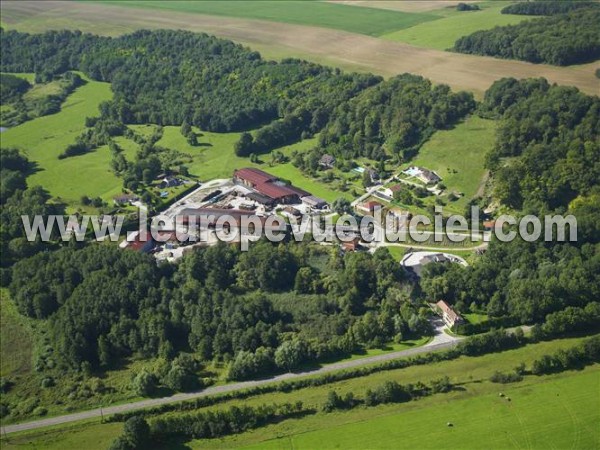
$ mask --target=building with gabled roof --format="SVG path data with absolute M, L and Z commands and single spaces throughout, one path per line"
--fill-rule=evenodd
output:
M 439 310 L 444 321 L 449 328 L 451 328 L 455 325 L 464 322 L 464 320 L 458 313 L 454 311 L 452 307 L 442 300 L 439 300 L 436 304 L 436 309 Z

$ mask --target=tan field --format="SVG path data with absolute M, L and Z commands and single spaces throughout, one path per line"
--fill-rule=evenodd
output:
M 327 0 L 333 3 L 355 6 L 368 7 L 398 11 L 409 12 L 427 12 L 441 9 L 454 7 L 459 3 L 475 3 L 480 0 L 394 0 Z
M 407 72 L 422 75 L 437 83 L 445 83 L 456 89 L 466 89 L 480 95 L 497 79 L 510 76 L 518 78 L 542 77 L 559 84 L 576 86 L 588 94 L 599 94 L 600 82 L 593 73 L 600 63 L 565 68 L 453 53 L 416 47 L 401 43 L 336 30 L 255 20 L 180 13 L 75 2 L 45 1 L 2 1 L 2 23 L 9 28 L 32 32 L 39 32 L 50 29 L 78 29 L 100 34 L 115 35 L 141 28 L 171 28 L 205 32 L 236 41 L 256 49 L 269 58 L 280 58 L 286 56 L 305 58 L 351 70 L 368 71 L 386 76 Z

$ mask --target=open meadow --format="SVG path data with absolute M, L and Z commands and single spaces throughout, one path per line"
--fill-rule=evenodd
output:
M 377 418 L 367 414 L 352 423 L 338 424 L 323 430 L 303 432 L 280 437 L 248 446 L 240 445 L 240 448 L 267 449 L 311 449 L 315 448 L 374 449 L 405 448 L 436 449 L 449 447 L 466 449 L 489 448 L 597 448 L 600 443 L 600 434 L 596 425 L 600 419 L 600 405 L 597 396 L 589 395 L 589 387 L 600 382 L 600 372 L 597 367 L 566 377 L 549 378 L 531 383 L 498 387 L 510 397 L 511 401 L 499 397 L 496 391 L 468 398 L 450 400 L 445 397 L 426 399 L 409 411 L 403 411 L 398 408 L 381 407 Z M 191 448 L 207 448 L 204 442 Z M 446 426 L 449 421 L 453 427 Z
M 122 182 L 113 174 L 109 167 L 110 153 L 107 147 L 102 147 L 88 154 L 62 159 L 57 158 L 85 129 L 85 118 L 99 115 L 98 105 L 112 97 L 109 84 L 93 81 L 89 81 L 74 91 L 62 105 L 61 110 L 57 113 L 37 118 L 2 132 L 2 148 L 21 148 L 26 156 L 36 164 L 36 170 L 28 179 L 29 186 L 42 185 L 53 196 L 72 206 L 79 203 L 81 196 L 102 197 L 105 201 L 120 192 Z
M 411 27 L 395 31 L 381 36 L 382 38 L 422 47 L 444 50 L 451 49 L 458 38 L 471 34 L 476 31 L 489 29 L 499 26 L 509 25 L 532 19 L 532 16 L 501 14 L 501 9 L 514 2 L 493 1 L 477 3 L 482 10 L 457 12 L 454 8 L 446 9 L 444 17 L 429 23 L 421 23 Z
M 520 383 L 503 384 L 490 383 L 489 378 L 496 370 L 508 371 L 523 361 L 527 364 L 545 354 L 576 345 L 582 338 L 567 338 L 529 345 L 525 347 L 477 357 L 461 357 L 455 360 L 380 372 L 371 375 L 289 392 L 279 392 L 226 401 L 197 411 L 221 409 L 244 405 L 252 406 L 301 400 L 306 406 L 321 407 L 329 391 L 333 389 L 341 395 L 350 392 L 362 396 L 366 390 L 391 380 L 404 384 L 447 376 L 457 388 L 446 394 L 439 394 L 403 404 L 382 405 L 369 408 L 359 407 L 350 411 L 313 414 L 300 419 L 292 419 L 240 434 L 219 439 L 199 440 L 183 443 L 168 442 L 153 448 L 170 448 L 186 445 L 180 448 L 391 448 L 446 448 L 449 434 L 463 443 L 462 448 L 479 448 L 484 440 L 493 448 L 516 446 L 520 447 L 545 448 L 551 443 L 558 447 L 592 448 L 598 445 L 600 437 L 595 425 L 600 418 L 599 398 L 589 394 L 589 389 L 600 381 L 600 365 L 594 365 L 581 371 L 542 376 L 528 376 Z M 3 440 L 3 448 L 38 448 L 55 449 L 70 448 L 105 449 L 121 431 L 122 423 L 99 424 L 97 419 L 70 425 L 14 434 Z M 446 427 L 448 421 L 455 426 Z M 498 397 L 501 391 L 506 397 Z
M 445 209 L 457 213 L 463 213 L 466 205 L 477 194 L 485 176 L 484 162 L 485 156 L 494 145 L 496 122 L 475 116 L 471 116 L 450 130 L 442 130 L 435 133 L 422 147 L 415 158 L 411 160 L 410 165 L 420 166 L 434 171 L 439 175 L 446 186 L 448 192 L 459 193 L 463 195 L 455 201 L 448 203 Z

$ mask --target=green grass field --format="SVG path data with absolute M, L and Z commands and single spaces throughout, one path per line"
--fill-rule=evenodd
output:
M 425 449 L 454 448 L 529 448 L 534 449 L 557 448 L 597 448 L 600 442 L 597 424 L 600 419 L 600 404 L 597 395 L 590 395 L 590 389 L 597 388 L 600 377 L 600 371 L 598 366 L 591 370 L 561 378 L 547 379 L 536 383 L 497 388 L 511 397 L 511 403 L 494 392 L 472 398 L 449 401 L 442 398 L 429 398 L 422 401 L 421 407 L 410 411 L 396 411 L 392 408 L 381 408 L 380 415 L 372 418 L 365 414 L 364 420 L 316 431 L 283 437 L 243 448 L 278 449 L 298 449 L 329 448 L 360 449 L 416 448 Z M 446 422 L 451 422 L 454 427 L 448 427 Z
M 501 14 L 500 10 L 513 2 L 494 1 L 479 4 L 482 10 L 459 12 L 454 9 L 445 12 L 447 16 L 435 21 L 425 22 L 380 36 L 385 39 L 407 43 L 413 45 L 441 50 L 451 49 L 459 38 L 473 33 L 480 30 L 485 30 L 500 26 L 514 24 L 532 18 L 531 16 Z
M 41 185 L 53 195 L 72 206 L 78 204 L 81 196 L 86 195 L 90 197 L 100 196 L 107 201 L 120 192 L 121 181 L 110 171 L 109 162 L 111 157 L 108 148 L 104 147 L 87 154 L 59 160 L 58 155 L 81 134 L 85 127 L 85 117 L 90 116 L 98 116 L 98 103 L 110 99 L 112 95 L 109 83 L 89 81 L 69 96 L 58 113 L 38 118 L 2 132 L 2 148 L 16 147 L 22 149 L 29 159 L 37 164 L 38 171 L 27 179 L 30 186 Z
M 476 195 L 485 174 L 484 164 L 485 154 L 492 148 L 495 138 L 496 122 L 475 116 L 471 116 L 450 130 L 443 130 L 436 133 L 423 145 L 415 159 L 411 161 L 410 165 L 422 166 L 436 172 L 442 179 L 447 188 L 447 192 L 457 192 L 465 195 L 453 202 L 449 202 L 444 209 L 450 212 L 458 212 L 462 213 L 468 201 Z
M 413 13 L 385 10 L 374 8 L 361 8 L 345 5 L 322 2 L 292 1 L 259 1 L 253 0 L 232 2 L 228 1 L 212 0 L 191 2 L 177 1 L 161 2 L 138 0 L 124 2 L 111 0 L 107 0 L 102 3 L 115 4 L 123 4 L 123 6 L 170 10 L 188 13 L 224 16 L 264 20 L 294 24 L 315 26 L 336 29 L 363 34 L 377 36 L 410 27 L 423 22 L 437 20 L 439 16 L 428 13 Z
M 258 448 L 456 448 L 454 437 L 460 440 L 461 448 L 481 448 L 482 442 L 489 448 L 525 447 L 536 448 L 596 448 L 600 442 L 597 427 L 593 426 L 600 418 L 600 398 L 589 393 L 600 383 L 600 364 L 578 372 L 572 371 L 544 377 L 527 376 L 523 382 L 504 385 L 491 383 L 488 379 L 497 370 L 509 370 L 522 362 L 529 363 L 544 354 L 576 345 L 581 338 L 569 338 L 529 345 L 523 348 L 477 357 L 462 357 L 456 360 L 377 373 L 364 377 L 347 380 L 319 387 L 260 395 L 243 400 L 231 400 L 209 408 L 224 408 L 244 404 L 251 406 L 301 400 L 307 406 L 320 407 L 331 388 L 342 394 L 351 391 L 362 397 L 366 389 L 381 385 L 387 379 L 401 383 L 427 382 L 445 375 L 461 387 L 449 394 L 442 394 L 403 404 L 364 408 L 360 407 L 348 412 L 321 413 L 294 420 L 288 420 L 249 432 L 220 439 L 192 441 L 184 445 L 194 448 L 234 448 L 251 446 Z M 103 449 L 121 432 L 122 424 L 99 424 L 97 420 L 26 433 L 10 435 L 8 442 L 3 438 L 3 448 L 25 448 L 66 449 L 70 448 Z M 498 392 L 504 392 L 512 401 L 499 397 Z M 161 448 L 173 448 L 182 444 L 167 444 Z M 446 426 L 448 420 L 454 424 L 453 429 Z M 453 439 L 448 440 L 448 433 L 452 433 Z
M 31 372 L 32 365 L 33 343 L 31 332 L 22 316 L 19 315 L 14 304 L 9 300 L 6 288 L 0 290 L 0 376 L 12 379 Z

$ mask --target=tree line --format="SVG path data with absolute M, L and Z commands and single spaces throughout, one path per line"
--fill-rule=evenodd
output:
M 600 33 L 597 26 L 600 20 L 600 8 L 584 8 L 575 10 L 565 14 L 559 14 L 538 19 L 525 21 L 514 25 L 498 26 L 490 30 L 478 31 L 470 35 L 462 37 L 456 41 L 453 50 L 457 52 L 490 56 L 502 58 L 523 60 L 534 63 L 543 63 L 561 66 L 586 63 L 600 59 Z M 515 4 L 515 6 L 532 4 L 532 2 Z
M 501 10 L 502 14 L 530 15 L 541 16 L 549 16 L 559 14 L 564 14 L 576 10 L 584 8 L 597 8 L 600 6 L 597 2 L 572 0 L 573 1 L 563 0 L 550 1 L 546 0 L 535 0 L 515 3 L 507 6 Z

